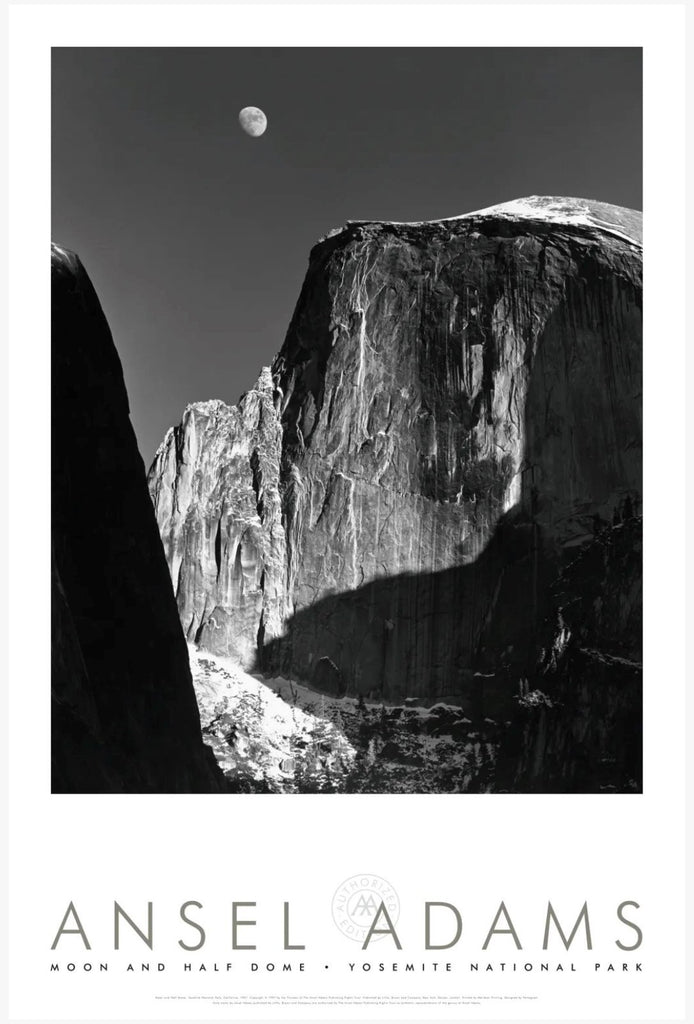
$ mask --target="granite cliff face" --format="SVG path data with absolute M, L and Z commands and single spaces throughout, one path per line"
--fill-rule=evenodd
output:
M 321 241 L 311 252 L 309 268 L 284 345 L 273 365 L 235 408 L 212 401 L 189 406 L 179 427 L 169 431 L 150 470 L 149 484 L 185 633 L 214 653 L 237 655 L 244 664 L 304 679 L 323 692 L 357 694 L 394 703 L 408 697 L 454 701 L 476 714 L 504 713 L 517 696 L 560 685 L 557 666 L 579 649 L 640 661 L 640 558 L 631 559 L 632 581 L 621 584 L 610 561 L 611 601 L 620 608 L 618 619 L 600 613 L 602 578 L 588 582 L 568 569 L 625 521 L 641 522 L 641 214 L 583 200 L 531 198 L 462 217 L 422 224 L 352 223 Z M 637 708 L 640 675 L 628 701 Z
M 52 792 L 161 792 L 220 791 L 227 788 L 210 749 L 203 744 L 185 642 L 148 493 L 144 468 L 129 419 L 128 403 L 120 362 L 96 294 L 77 256 L 53 245 L 52 250 L 52 764 Z
M 187 407 L 180 427 L 169 430 L 150 473 L 150 487 L 182 622 L 187 637 L 214 653 L 234 656 L 247 667 L 253 664 L 263 640 L 279 636 L 286 614 L 286 545 L 280 494 L 280 469 L 282 433 L 273 395 L 274 385 L 268 369 L 262 372 L 255 388 L 246 394 L 236 408 L 217 401 L 208 401 Z

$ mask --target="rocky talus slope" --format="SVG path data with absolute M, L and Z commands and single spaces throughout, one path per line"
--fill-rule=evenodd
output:
M 173 792 L 225 790 L 226 784 L 209 747 L 203 743 L 185 642 L 148 492 L 144 468 L 129 419 L 128 403 L 120 362 L 95 291 L 77 256 L 56 246 L 52 247 L 52 492 L 53 593 L 52 608 L 52 792 Z
M 542 735 L 527 735 L 522 748 L 539 750 L 532 762 L 509 754 L 509 787 L 547 786 L 552 744 L 562 746 L 560 788 L 590 787 L 615 735 L 640 729 L 641 267 L 640 214 L 584 200 L 533 197 L 461 217 L 421 224 L 350 223 L 316 245 L 284 345 L 272 366 L 234 408 L 219 401 L 192 404 L 160 445 L 148 479 L 185 634 L 214 654 L 238 658 L 242 665 L 307 681 L 319 690 L 396 703 L 408 698 L 452 701 L 472 716 L 519 717 L 516 736 L 543 720 Z M 568 681 L 589 712 L 599 686 L 603 725 L 551 739 L 570 706 L 560 695 Z M 626 787 L 639 773 L 631 753 L 622 768 Z

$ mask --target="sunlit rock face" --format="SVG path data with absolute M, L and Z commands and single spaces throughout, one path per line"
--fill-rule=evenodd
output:
M 52 455 L 52 792 L 221 792 L 227 787 L 210 749 L 202 741 L 199 716 L 185 645 L 149 495 L 144 468 L 129 417 L 128 401 L 120 361 L 96 293 L 78 257 L 57 246 L 52 246 L 52 370 L 51 389 Z
M 248 668 L 255 662 L 259 644 L 279 635 L 288 611 L 286 588 L 286 547 L 280 495 L 281 424 L 275 405 L 273 381 L 269 369 L 264 369 L 255 387 L 243 397 L 238 406 L 230 407 L 219 401 L 201 402 L 187 407 L 180 427 L 169 430 L 157 453 L 148 481 L 177 598 L 179 613 L 187 638 L 216 654 L 234 656 Z
M 636 509 L 641 491 L 641 215 L 585 200 L 531 198 L 463 217 L 421 224 L 351 223 L 316 245 L 284 346 L 257 386 L 233 409 L 218 402 L 189 406 L 181 425 L 167 435 L 150 472 L 150 486 L 185 631 L 209 649 L 310 681 L 320 689 L 395 699 L 447 697 L 473 709 L 496 709 L 517 672 L 529 672 L 557 616 L 553 582 L 565 561 L 628 501 Z

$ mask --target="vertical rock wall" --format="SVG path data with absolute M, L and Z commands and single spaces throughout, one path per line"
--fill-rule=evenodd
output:
M 188 408 L 181 426 L 167 435 L 150 472 L 150 487 L 185 630 L 206 647 L 311 681 L 320 689 L 398 700 L 410 696 L 454 699 L 476 710 L 502 708 L 512 679 L 531 670 L 558 615 L 554 583 L 564 566 L 627 501 L 638 504 L 641 491 L 641 250 L 633 231 L 635 215 L 599 204 L 591 214 L 546 210 L 491 212 L 426 225 L 353 224 L 316 245 L 284 346 L 268 375 L 234 408 L 207 402 Z
M 187 407 L 181 426 L 170 430 L 159 449 L 150 476 L 150 488 L 178 604 L 179 613 L 187 638 L 218 654 L 235 656 L 246 667 L 252 666 L 263 643 L 279 636 L 287 613 L 286 586 L 286 549 L 279 485 L 282 434 L 270 371 L 264 368 L 255 388 L 246 394 L 236 408 L 215 400 Z
M 52 502 L 53 586 L 52 687 L 53 709 L 52 750 L 52 787 L 54 792 L 157 792 L 220 791 L 226 787 L 210 749 L 203 744 L 186 648 L 136 441 L 129 419 L 128 403 L 119 359 L 96 294 L 77 256 L 52 246 Z

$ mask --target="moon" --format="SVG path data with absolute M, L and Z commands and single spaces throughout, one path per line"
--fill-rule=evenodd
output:
M 249 106 L 242 109 L 238 116 L 239 122 L 243 130 L 252 137 L 259 137 L 264 133 L 267 127 L 267 119 L 265 114 L 261 109 L 254 106 Z

